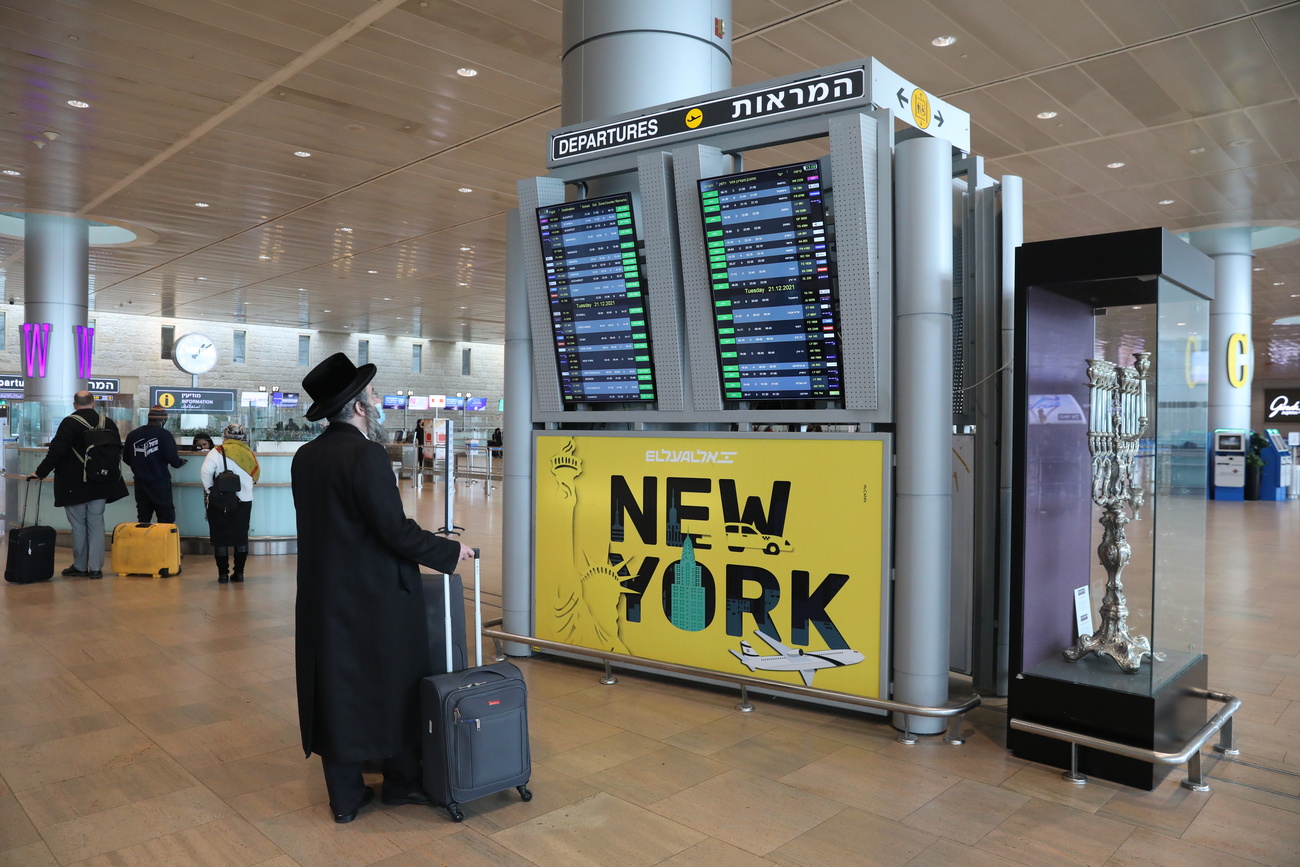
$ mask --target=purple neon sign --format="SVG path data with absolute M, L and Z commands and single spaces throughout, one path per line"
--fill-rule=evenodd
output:
M 46 377 L 48 357 L 50 345 L 50 334 L 52 326 L 50 323 L 25 323 L 22 327 L 26 373 L 27 377 Z
M 74 330 L 76 349 L 78 378 L 87 379 L 92 377 L 94 342 L 94 328 L 87 326 L 74 326 Z

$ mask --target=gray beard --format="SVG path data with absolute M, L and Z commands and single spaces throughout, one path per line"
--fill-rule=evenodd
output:
M 365 406 L 366 412 L 365 433 L 371 441 L 384 445 L 388 445 L 391 439 L 389 433 L 379 421 L 378 408 L 366 402 Z

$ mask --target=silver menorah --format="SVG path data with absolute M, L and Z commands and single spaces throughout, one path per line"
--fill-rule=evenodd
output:
M 1102 510 L 1103 539 L 1096 550 L 1107 575 L 1106 593 L 1100 608 L 1100 628 L 1091 635 L 1080 635 L 1073 646 L 1062 652 L 1066 660 L 1075 661 L 1090 653 L 1113 659 L 1125 673 L 1137 673 L 1144 657 L 1162 658 L 1163 654 L 1154 654 L 1148 637 L 1129 635 L 1127 603 L 1123 592 L 1122 573 L 1130 561 L 1131 551 L 1124 529 L 1131 517 L 1136 520 L 1145 496 L 1134 478 L 1134 465 L 1141 439 L 1148 427 L 1146 383 L 1151 364 L 1149 352 L 1138 352 L 1131 368 L 1096 358 L 1088 361 L 1088 386 L 1092 391 L 1089 430 L 1089 449 L 1092 456 L 1092 499 Z

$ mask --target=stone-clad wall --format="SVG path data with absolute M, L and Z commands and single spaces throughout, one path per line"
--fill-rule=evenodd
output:
M 176 337 L 196 331 L 213 339 L 220 355 L 216 369 L 199 377 L 199 387 L 256 390 L 258 386 L 302 393 L 301 380 L 313 365 L 335 352 L 344 351 L 356 362 L 358 340 L 369 340 L 369 360 L 379 368 L 373 385 L 381 395 L 410 390 L 425 394 L 469 393 L 489 398 L 489 412 L 471 414 L 465 419 L 470 429 L 488 431 L 502 424 L 496 409 L 503 392 L 503 346 L 481 343 L 446 342 L 370 334 L 362 335 L 258 325 L 97 312 L 90 313 L 96 329 L 94 375 L 121 379 L 123 392 L 133 393 L 135 408 L 147 407 L 149 385 L 189 386 L 190 378 L 161 356 L 161 326 L 174 325 Z M 0 352 L 0 374 L 22 374 L 21 327 L 24 313 L 21 305 L 4 306 L 4 350 Z M 234 331 L 245 331 L 245 363 L 232 363 Z M 310 365 L 298 366 L 298 336 L 307 334 L 311 341 Z M 422 373 L 412 373 L 412 344 L 423 345 Z M 462 349 L 471 349 L 471 376 L 462 376 Z M 402 427 L 400 413 L 388 426 Z M 309 402 L 304 392 L 301 413 Z

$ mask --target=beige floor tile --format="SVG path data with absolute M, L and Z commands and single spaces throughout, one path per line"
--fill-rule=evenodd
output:
M 608 794 L 598 793 L 592 797 L 491 835 L 493 840 L 520 856 L 540 865 L 607 865 L 611 867 L 650 867 L 701 842 L 707 835 Z
M 63 823 L 88 815 L 154 797 L 196 787 L 200 782 L 166 754 L 159 752 L 151 758 L 24 791 L 20 796 L 24 809 L 40 827 Z
M 1134 831 L 1134 825 L 1055 804 L 1032 799 L 975 845 L 977 849 L 1005 858 L 1009 862 L 1031 865 L 1096 865 L 1104 863 Z
M 710 867 L 772 867 L 774 862 L 713 838 L 710 838 L 661 862 L 659 867 L 699 867 L 703 865 Z
M 194 776 L 221 797 L 231 799 L 249 793 L 303 779 L 323 780 L 320 762 L 318 757 L 304 758 L 302 747 L 296 745 L 281 749 L 225 762 L 196 770 Z
M 713 777 L 731 770 L 730 766 L 722 762 L 673 747 L 664 747 L 656 751 L 601 772 L 584 777 L 584 782 L 632 803 L 646 806 Z
M 294 662 L 294 653 L 276 649 L 266 644 L 260 646 L 230 650 L 207 654 L 197 654 L 185 657 L 185 661 L 197 669 L 218 678 L 227 673 L 262 671 L 284 666 L 292 666 Z
M 1259 863 L 1279 867 L 1293 867 L 1300 862 L 1300 820 L 1295 813 L 1264 804 L 1246 801 L 1211 791 L 1209 801 L 1181 837 L 1184 841 L 1248 858 Z
M 51 850 L 62 863 L 70 863 L 138 844 L 233 815 L 228 805 L 203 787 L 193 787 L 90 814 L 42 829 L 42 833 Z
M 203 865 L 207 867 L 250 867 L 284 855 L 279 848 L 248 822 L 238 817 L 227 817 L 145 841 L 85 860 L 77 867 L 157 867 L 161 865 Z
M 291 781 L 227 798 L 228 803 L 244 818 L 255 823 L 317 805 L 322 809 L 327 809 L 328 796 L 323 779 L 317 774 L 316 778 L 305 778 Z
M 0 670 L 0 685 L 17 684 L 29 680 L 36 680 L 65 676 L 69 673 L 65 665 L 30 636 L 20 635 L 18 639 L 6 642 L 2 651 L 5 664 Z
M 779 779 L 826 755 L 843 748 L 838 741 L 822 738 L 811 732 L 801 732 L 781 727 L 775 727 L 710 755 L 736 768 L 773 779 Z
M 181 662 L 177 657 L 155 646 L 150 652 L 93 661 L 77 664 L 71 664 L 67 667 L 74 675 L 88 682 L 106 678 L 143 673 L 149 673 L 174 666 Z
M 47 845 L 43 842 L 35 842 L 30 844 L 9 849 L 0 850 L 0 867 L 58 867 L 59 863 Z
M 1281 794 L 1300 799 L 1300 776 L 1293 771 L 1288 772 L 1275 766 L 1262 767 L 1257 763 L 1220 758 L 1215 754 L 1213 758 L 1207 756 L 1203 761 L 1203 769 L 1213 789 L 1215 781 L 1227 781 Z M 1180 778 L 1187 776 L 1181 773 Z
M 157 743 L 187 768 L 192 771 L 285 749 L 301 743 L 299 727 L 268 712 L 264 712 L 157 736 Z
M 14 683 L 0 684 L 0 732 L 43 724 L 62 719 L 111 710 L 110 705 L 97 693 L 70 672 L 52 677 L 29 679 Z
M 972 846 L 1030 800 L 1028 796 L 971 780 L 962 780 L 902 820 L 902 825 Z
M 532 800 L 524 803 L 513 789 L 461 805 L 465 815 L 465 825 L 486 836 L 537 818 L 543 815 L 586 800 L 598 793 L 598 788 L 545 766 L 534 764 L 532 777 L 528 785 L 533 794 Z M 443 808 L 432 808 L 438 820 L 451 825 Z
M 344 825 L 335 824 L 327 806 L 316 805 L 254 823 L 255 827 L 297 863 L 314 867 L 350 867 L 354 865 L 374 863 L 401 853 L 407 849 L 390 839 L 390 834 L 402 828 L 377 807 L 369 807 L 362 811 L 354 822 Z
M 484 836 L 473 829 L 461 827 L 459 830 L 432 842 L 374 863 L 374 867 L 534 867 L 534 863 L 510 851 L 491 838 Z
M 906 867 L 965 867 L 1006 867 L 1010 862 L 1001 856 L 988 853 L 957 843 L 951 840 L 941 838 L 915 857 L 906 862 Z
M 1121 787 L 1095 812 L 1099 815 L 1141 826 L 1164 835 L 1176 837 L 1183 833 L 1208 801 L 1209 794 L 1192 791 L 1181 784 L 1186 777 L 1185 768 L 1177 768 L 1154 790 L 1149 792 L 1129 787 Z
M 767 857 L 778 864 L 793 867 L 820 867 L 831 864 L 851 864 L 866 867 L 891 867 L 905 863 L 928 848 L 937 839 L 934 835 L 902 826 L 897 822 L 854 808 L 847 808 L 788 843 L 768 853 Z
M 527 684 L 530 700 L 548 701 L 577 692 L 591 690 L 617 696 L 627 689 L 619 690 L 620 684 L 605 686 L 598 683 L 603 674 L 602 669 L 575 662 L 561 662 L 542 657 L 520 661 L 519 666 Z
M 1096 812 L 1118 791 L 1125 787 L 1094 777 L 1089 777 L 1086 784 L 1080 785 L 1069 782 L 1063 779 L 1061 770 L 1043 765 L 1031 764 L 1017 772 L 1001 784 L 1003 788 L 1046 801 L 1061 804 L 1079 810 Z
M 891 819 L 900 820 L 931 801 L 960 781 L 958 777 L 851 747 L 845 747 L 782 778 L 782 782 Z
M 12 794 L 4 794 L 0 799 L 0 852 L 28 846 L 41 840 L 40 834 L 21 802 Z
M 628 731 L 620 733 L 595 741 L 589 744 L 559 753 L 555 753 L 540 761 L 569 775 L 580 778 L 608 769 L 660 749 L 663 743 Z
M 14 729 L 0 733 L 0 754 L 9 750 L 15 750 L 69 737 L 88 734 L 129 725 L 129 720 L 112 708 L 80 716 L 73 716 L 45 722 L 24 728 Z
M 121 726 L 3 751 L 0 755 L 0 771 L 15 792 L 21 794 L 27 790 L 142 761 L 165 758 L 165 754 L 157 745 L 133 726 Z
M 194 689 L 167 692 L 116 703 L 115 707 L 130 721 L 152 736 L 162 735 L 254 714 L 262 708 L 239 692 L 223 685 L 217 684 Z
M 657 692 L 647 692 L 585 711 L 586 716 L 652 738 L 663 739 L 737 712 L 733 708 L 734 702 L 728 704 L 719 696 L 712 696 L 712 704 L 684 696 Z
M 701 755 L 712 755 L 718 751 L 738 744 L 758 734 L 769 731 L 781 724 L 771 717 L 758 716 L 752 713 L 739 713 L 720 718 L 680 733 L 663 738 L 663 742 Z
M 788 785 L 739 770 L 731 770 L 652 804 L 650 809 L 681 824 L 717 838 L 738 848 L 764 856 L 844 809 L 842 803 Z M 762 809 L 754 809 L 753 805 L 762 805 Z
M 1257 867 L 1258 863 L 1223 851 L 1168 836 L 1146 828 L 1138 828 L 1126 839 L 1124 843 L 1109 860 L 1105 862 L 1106 867 L 1166 867 L 1171 864 L 1180 867 Z
M 173 659 L 170 664 L 147 670 L 130 672 L 102 677 L 86 681 L 87 685 L 106 700 L 114 704 L 142 697 L 156 695 L 173 691 L 183 691 L 219 685 L 215 679 L 184 662 Z
M 884 745 L 877 751 L 880 755 L 954 774 L 996 786 L 1001 784 L 1029 763 L 1010 754 L 1003 745 L 991 741 L 975 728 L 967 730 L 965 743 L 957 745 L 947 743 L 940 737 L 927 737 L 910 746 L 894 741 Z
M 620 727 L 593 719 L 585 715 L 557 707 L 551 703 L 530 703 L 529 712 L 530 745 L 533 756 L 538 759 L 579 747 L 597 740 L 610 737 L 623 731 Z

